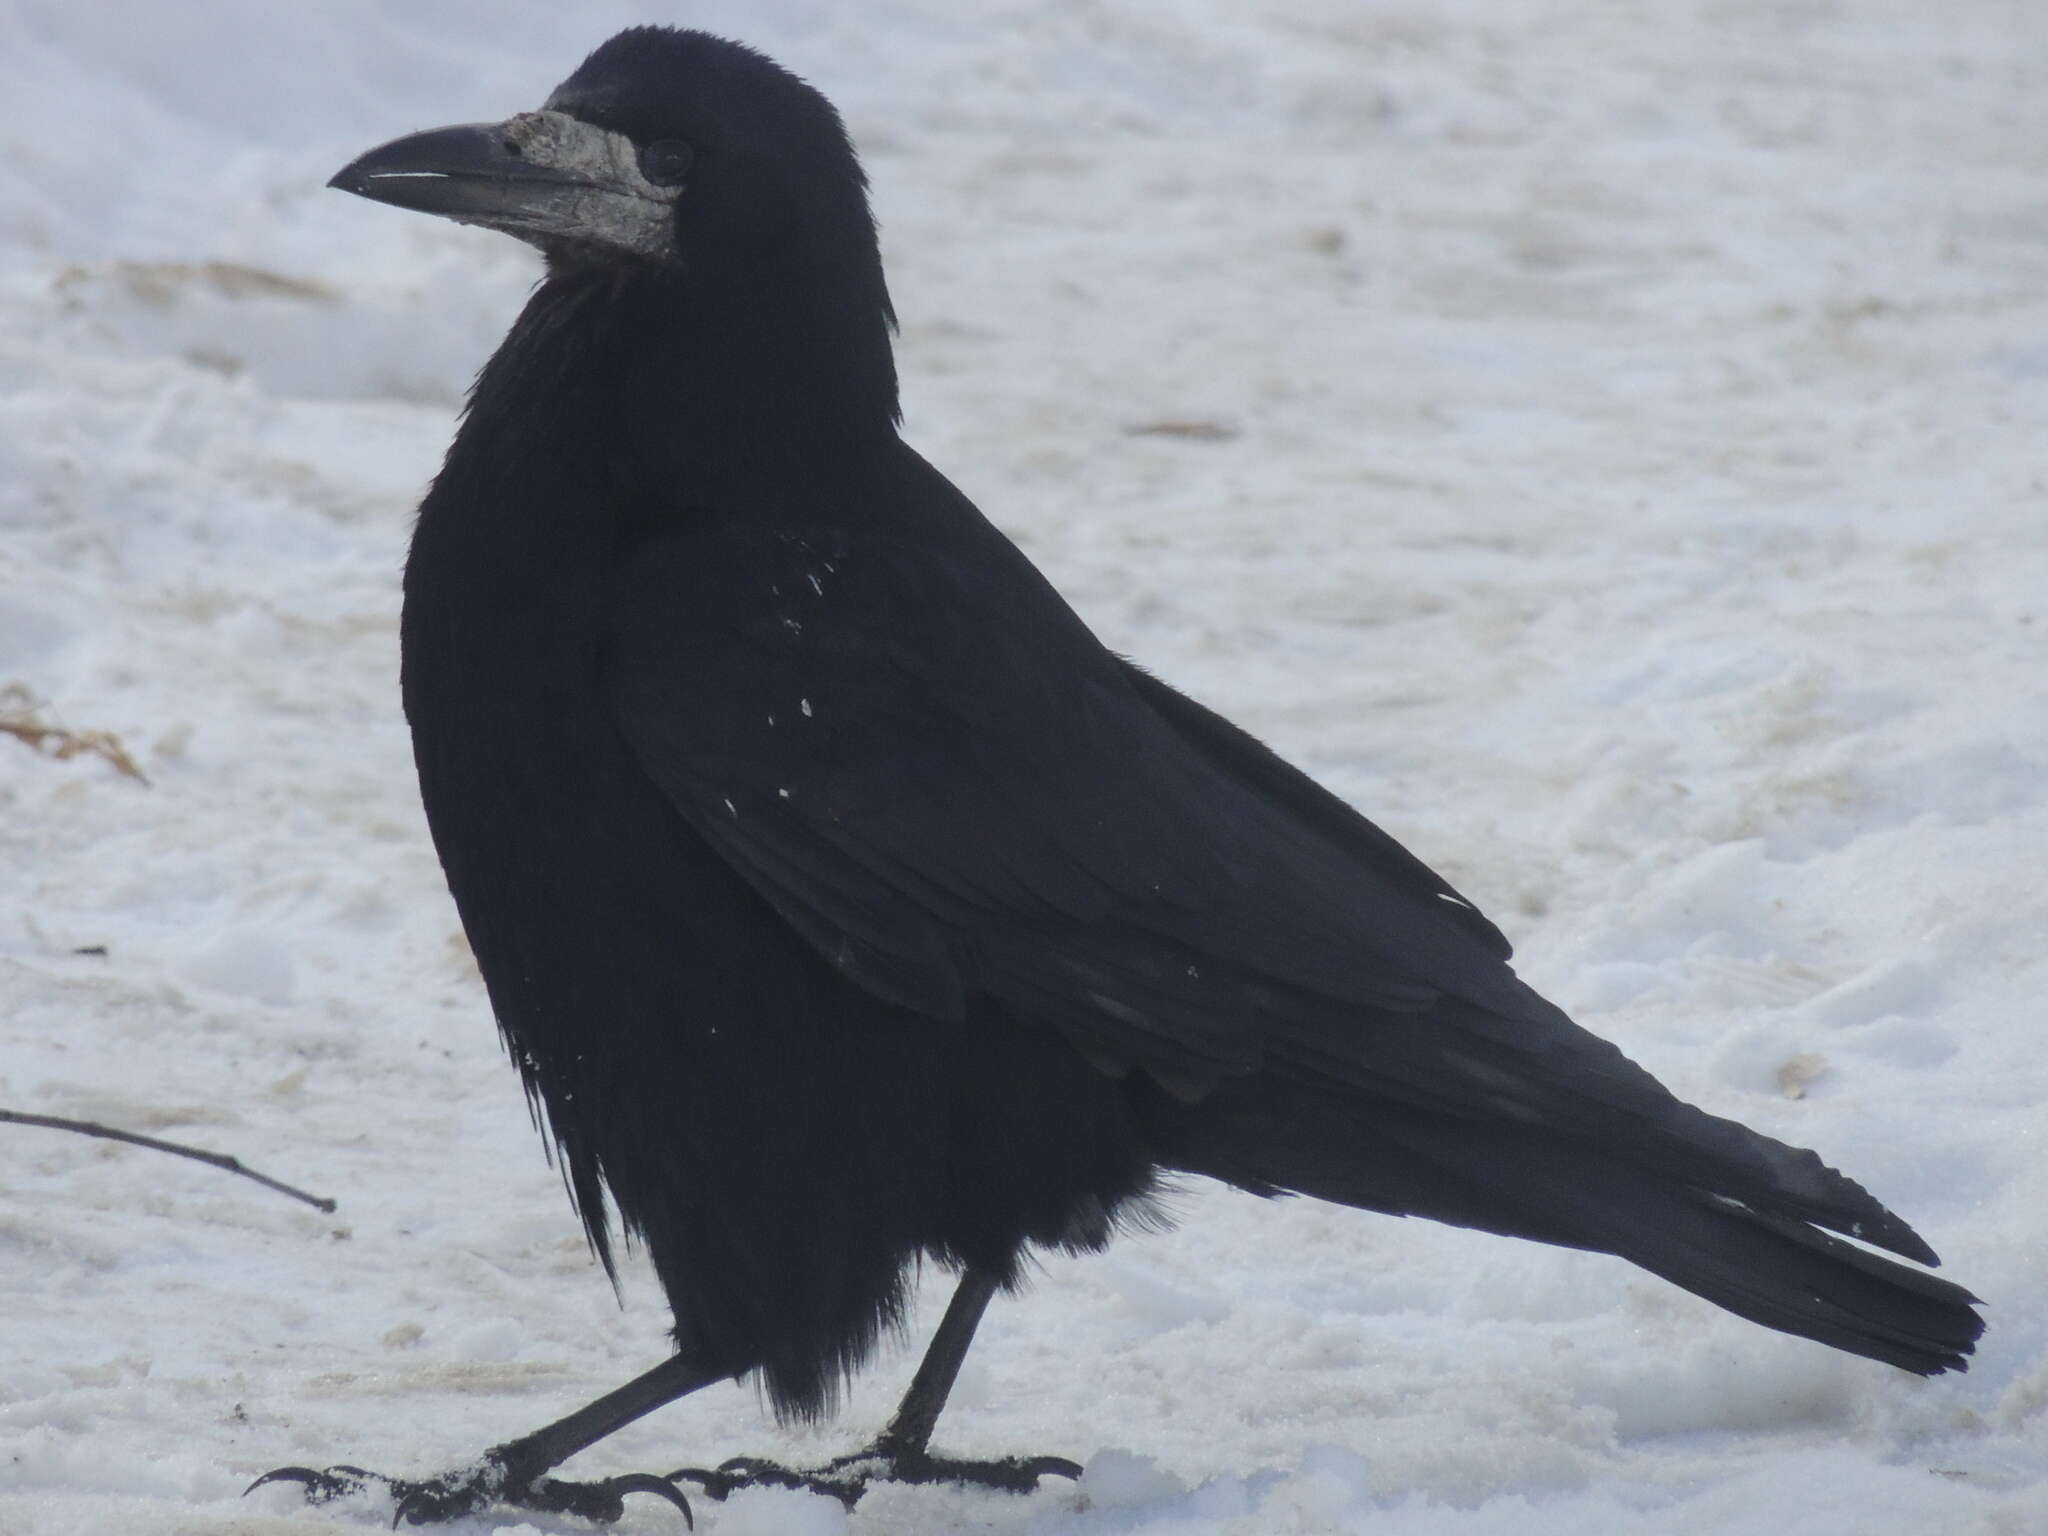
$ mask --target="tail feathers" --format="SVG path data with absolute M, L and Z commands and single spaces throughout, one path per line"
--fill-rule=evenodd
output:
M 1616 1153 L 1524 1127 L 1476 1122 L 1321 1094 L 1289 1095 L 1285 1108 L 1262 1103 L 1209 1146 L 1224 1157 L 1188 1167 L 1255 1187 L 1264 1184 L 1364 1208 L 1617 1255 L 1748 1320 L 1923 1375 L 1964 1368 L 1984 1325 L 1964 1288 L 1817 1230 L 1807 1221 L 1715 1190 L 1715 1162 L 1705 1158 L 1689 1179 L 1623 1162 Z M 1910 1229 L 1845 1179 L 1856 1198 L 1851 1210 L 1822 1213 L 1828 1225 L 1849 1229 L 1877 1212 L 1903 1247 L 1934 1257 Z
M 1983 1325 L 1965 1289 L 1832 1236 L 1800 1220 L 1713 1191 L 1709 1166 L 1690 1184 L 1607 1158 L 1599 1150 L 1496 1131 L 1455 1128 L 1431 1137 L 1424 1150 L 1454 1160 L 1457 1173 L 1486 1189 L 1497 1203 L 1551 1228 L 1550 1241 L 1615 1254 L 1739 1315 L 1771 1328 L 1923 1375 L 1963 1368 Z M 1887 1211 L 1887 1222 L 1911 1233 Z
M 1527 992 L 1528 1017 L 1501 1023 L 1480 1010 L 1446 1003 L 1437 1011 L 1467 1032 L 1526 1031 L 1534 1024 L 1550 1024 L 1551 1049 L 1515 1059 L 1511 1043 L 1490 1063 L 1509 1087 L 1517 1112 L 1502 1117 L 1585 1146 L 1592 1156 L 1607 1148 L 1617 1158 L 1681 1183 L 1696 1184 L 1746 1204 L 1840 1233 L 1923 1264 L 1939 1263 L 1931 1249 L 1913 1230 L 1857 1184 L 1809 1150 L 1788 1145 L 1682 1101 L 1609 1042 L 1587 1033 L 1535 992 Z
M 1734 1313 L 1761 1324 L 1922 1375 L 1964 1369 L 1984 1326 L 1973 1295 L 1962 1287 L 1879 1256 L 1799 1222 L 1688 1191 L 1679 1197 L 1691 1210 L 1675 1209 L 1616 1238 L 1611 1251 Z

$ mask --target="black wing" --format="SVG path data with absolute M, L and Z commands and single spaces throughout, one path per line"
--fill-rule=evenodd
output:
M 801 933 L 858 985 L 904 1006 L 954 1019 L 981 993 L 1057 1030 L 1106 1071 L 1143 1070 L 1175 1094 L 1196 1099 L 1225 1076 L 1273 1071 L 1463 1118 L 1510 1122 L 1622 1147 L 1640 1163 L 1695 1178 L 1703 1156 L 1719 1165 L 1717 1187 L 1838 1228 L 1849 1183 L 1819 1162 L 1682 1104 L 1610 1044 L 1581 1029 L 1513 976 L 1500 932 L 1419 860 L 1242 732 L 1105 651 L 1028 562 L 922 463 L 884 533 L 823 520 L 743 523 L 709 517 L 643 544 L 624 563 L 603 666 L 620 731 L 679 812 Z M 1926 1248 L 1902 1225 L 1860 1234 L 1920 1258 Z

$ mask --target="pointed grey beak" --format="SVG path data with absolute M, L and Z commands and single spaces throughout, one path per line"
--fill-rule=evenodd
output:
M 375 201 L 502 231 L 542 247 L 593 245 L 649 259 L 666 259 L 674 254 L 672 207 L 681 188 L 651 184 L 640 171 L 633 141 L 558 112 L 534 112 L 499 123 L 441 127 L 398 139 L 365 153 L 333 176 L 328 185 Z

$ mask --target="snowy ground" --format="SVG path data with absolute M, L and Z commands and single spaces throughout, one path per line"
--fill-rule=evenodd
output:
M 1180 1230 L 1069 1264 L 992 1314 L 940 1439 L 957 1452 L 1060 1451 L 1091 1462 L 1087 1481 L 1016 1500 L 944 1490 L 879 1491 L 850 1520 L 824 1500 L 766 1492 L 698 1510 L 706 1533 L 1163 1533 L 2044 1532 L 2048 1522 L 2048 569 L 2047 11 L 2035 0 L 1647 0 L 710 3 L 689 8 L 430 0 L 0 1 L 0 689 L 0 715 L 116 734 L 148 786 L 89 753 L 60 761 L 0 736 L 0 1107 L 99 1119 L 217 1147 L 342 1201 L 330 1218 L 195 1164 L 40 1130 L 0 1126 L 0 1530 L 14 1536 L 375 1531 L 389 1506 L 307 1510 L 283 1487 L 237 1499 L 252 1474 L 287 1460 L 430 1472 L 562 1412 L 658 1359 L 665 1316 L 647 1275 L 628 1271 L 622 1312 L 585 1252 L 499 1050 L 419 819 L 395 693 L 396 582 L 413 501 L 438 460 L 462 386 L 511 316 L 535 267 L 512 243 L 323 191 L 341 162 L 402 130 L 526 109 L 616 24 L 686 20 L 764 45 L 838 99 L 868 156 L 901 314 L 910 435 L 1029 548 L 1109 640 L 1267 736 L 1414 845 L 1510 929 L 1530 977 L 1693 1099 L 1829 1156 L 1911 1218 L 1991 1310 L 1972 1372 L 1927 1383 L 1748 1326 L 1618 1263 L 1327 1208 L 1190 1189 Z M 821 1459 L 871 1434 L 911 1368 L 897 1350 L 825 1431 L 785 1434 L 736 1386 L 664 1410 L 584 1458 L 596 1474 L 765 1453 Z M 629 1529 L 678 1528 L 650 1502 Z

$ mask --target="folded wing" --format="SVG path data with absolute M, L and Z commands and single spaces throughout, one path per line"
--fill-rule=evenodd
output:
M 795 928 L 861 987 L 937 1018 L 964 1019 L 969 997 L 983 994 L 1059 1033 L 1107 1073 L 1146 1072 L 1172 1094 L 1196 1102 L 1227 1080 L 1262 1073 L 1442 1118 L 1541 1133 L 1764 1210 L 1842 1231 L 1929 1263 L 1934 1255 L 1906 1225 L 1819 1159 L 1692 1108 L 1514 977 L 1500 932 L 1420 860 L 1232 725 L 1104 651 L 1031 566 L 977 516 L 963 548 L 957 507 L 941 541 L 703 523 L 642 545 L 628 564 L 604 663 L 617 727 L 680 814 Z

